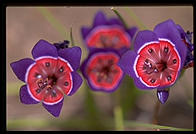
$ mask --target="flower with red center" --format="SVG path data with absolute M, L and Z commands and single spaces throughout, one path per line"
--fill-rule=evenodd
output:
M 116 51 L 112 49 L 97 49 L 95 50 L 90 52 L 87 59 L 83 62 L 81 66 L 81 70 L 83 75 L 87 80 L 88 84 L 92 90 L 98 91 L 111 92 L 115 91 L 119 86 L 124 76 L 124 74 L 120 67 L 117 64 L 120 58 L 120 56 L 117 51 Z
M 137 28 L 136 27 L 132 27 L 128 29 L 126 28 L 125 27 L 121 21 L 117 18 L 113 18 L 107 19 L 103 12 L 99 11 L 95 16 L 94 20 L 93 25 L 91 28 L 87 27 L 82 27 L 81 31 L 83 39 L 84 39 L 84 44 L 91 50 L 95 48 L 113 48 L 120 51 L 120 53 L 122 53 L 129 49 L 130 49 L 132 39 L 137 30 Z
M 80 75 L 76 72 L 80 65 L 81 54 L 81 50 L 79 47 L 75 47 L 63 49 L 57 49 L 55 46 L 44 40 L 39 40 L 32 50 L 32 55 L 34 59 L 27 58 L 14 62 L 10 64 L 13 71 L 18 78 L 22 81 L 27 83 L 21 87 L 20 92 L 20 99 L 22 103 L 27 104 L 36 104 L 42 102 L 43 107 L 54 116 L 57 117 L 59 116 L 63 103 L 64 95 L 70 96 L 74 94 L 78 89 L 82 83 L 82 79 Z
M 167 20 L 159 24 L 155 27 L 153 31 L 146 30 L 138 32 L 135 39 L 134 46 L 134 51 L 127 51 L 122 57 L 119 62 L 119 65 L 124 72 L 133 78 L 136 86 L 141 89 L 153 89 L 157 88 L 157 94 L 159 99 L 161 103 L 165 103 L 167 99 L 169 94 L 166 89 L 174 84 L 178 78 L 182 69 L 183 69 L 187 53 L 187 48 L 183 41 L 175 23 L 171 20 Z

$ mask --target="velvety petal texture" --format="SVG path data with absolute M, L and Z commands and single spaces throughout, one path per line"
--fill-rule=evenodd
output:
M 58 55 L 69 62 L 74 70 L 77 70 L 79 68 L 80 64 L 81 54 L 82 52 L 80 47 L 71 47 L 73 48 L 62 49 L 58 51 Z
M 23 85 L 20 90 L 20 101 L 24 104 L 36 104 L 40 102 L 36 100 L 32 98 L 32 97 L 29 93 L 28 88 L 27 90 L 27 85 Z
M 159 38 L 162 38 L 170 40 L 175 46 L 175 47 L 179 53 L 179 54 L 181 58 L 181 68 L 183 67 L 184 63 L 187 53 L 187 49 L 182 40 L 179 32 L 177 28 L 176 29 L 176 24 L 170 19 L 168 20 L 163 22 L 157 25 L 154 29 L 154 31 Z
M 69 96 L 73 95 L 79 88 L 81 85 L 83 81 L 80 75 L 76 72 L 71 72 L 73 81 L 73 87 L 72 91 L 67 95 Z
M 32 54 L 34 59 L 38 58 L 42 56 L 47 56 L 58 57 L 58 55 L 56 47 L 48 42 L 44 40 L 39 40 L 32 50 Z
M 14 62 L 13 61 L 10 65 L 13 71 L 17 77 L 19 79 L 24 82 L 25 82 L 25 78 L 26 72 L 29 66 L 35 62 L 35 61 L 29 58 L 24 58 L 26 59 L 22 59 L 18 61 Z
M 159 42 L 157 35 L 153 32 L 148 30 L 143 30 L 145 31 L 141 31 L 137 33 L 134 43 L 134 48 L 135 52 L 139 52 L 137 51 L 146 44 L 152 42 Z
M 103 12 L 102 11 L 98 11 L 95 16 L 93 24 L 93 27 L 95 27 L 99 25 L 105 25 L 107 22 L 106 18 Z
M 60 117 L 59 116 L 63 105 L 64 97 L 61 101 L 56 104 L 52 105 L 46 104 L 43 102 L 42 104 L 45 109 L 54 116 L 56 117 Z

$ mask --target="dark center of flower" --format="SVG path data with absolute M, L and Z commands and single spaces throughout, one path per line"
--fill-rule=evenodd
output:
M 88 64 L 87 69 L 87 73 L 89 78 L 90 78 L 94 85 L 96 85 L 98 87 L 102 87 L 109 90 L 111 88 L 115 86 L 118 82 L 122 75 L 122 70 L 116 65 L 117 61 L 118 63 L 119 57 L 112 53 L 104 53 L 97 56 L 95 56 L 89 61 L 92 61 Z

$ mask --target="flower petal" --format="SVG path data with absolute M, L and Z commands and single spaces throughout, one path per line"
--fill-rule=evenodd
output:
M 40 102 L 38 101 L 37 101 L 31 97 L 31 96 L 28 91 L 27 86 L 28 85 L 23 85 L 20 90 L 20 101 L 25 104 L 36 104 Z
M 73 81 L 73 87 L 71 91 L 68 95 L 69 96 L 73 95 L 79 88 L 81 85 L 83 81 L 80 75 L 76 72 L 71 72 Z
M 58 51 L 58 55 L 69 62 L 74 70 L 77 70 L 79 68 L 80 64 L 81 54 L 82 52 L 80 47 L 71 47 L 73 48 L 62 49 Z
M 183 67 L 186 56 L 187 51 L 185 50 L 187 49 L 186 46 L 182 40 L 179 32 L 177 28 L 176 29 L 176 24 L 170 19 L 168 20 L 163 22 L 159 24 L 154 28 L 154 32 L 156 33 L 159 38 L 164 38 L 170 40 L 175 46 L 175 47 L 179 53 L 179 54 L 181 58 L 181 68 Z
M 50 105 L 47 104 L 43 102 L 42 104 L 45 109 L 54 116 L 57 117 L 59 116 L 63 105 L 64 97 L 61 101 L 56 104 Z
M 93 24 L 93 27 L 95 27 L 99 25 L 103 25 L 107 24 L 107 21 L 105 15 L 102 11 L 98 11 L 95 16 Z
M 133 69 L 133 65 L 135 60 L 137 56 L 137 54 L 133 51 L 130 50 L 128 51 L 122 55 L 121 59 L 119 60 L 118 64 L 123 71 L 127 74 L 132 77 L 136 77 L 135 73 Z
M 24 82 L 25 82 L 25 75 L 27 70 L 29 66 L 35 62 L 35 61 L 29 58 L 24 58 L 26 59 L 22 59 L 18 61 L 14 62 L 13 61 L 10 65 L 13 71 L 17 77 L 19 79 Z
M 133 38 L 138 29 L 137 27 L 132 27 L 126 30 L 131 37 L 132 38 Z
M 143 30 L 145 31 L 141 31 L 137 33 L 134 43 L 134 49 L 136 53 L 142 46 L 143 46 L 147 43 L 154 42 L 158 42 L 158 38 L 156 34 L 154 32 L 147 30 Z
M 56 47 L 48 42 L 44 40 L 39 40 L 32 50 L 32 54 L 34 59 L 38 58 L 42 56 L 47 56 L 58 57 L 58 55 Z
M 90 33 L 91 29 L 91 28 L 86 27 L 82 27 L 81 29 L 81 33 L 84 40 L 85 40 L 88 34 Z

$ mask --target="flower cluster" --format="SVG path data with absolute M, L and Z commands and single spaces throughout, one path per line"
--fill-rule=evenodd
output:
M 34 59 L 27 58 L 14 62 L 10 64 L 13 71 L 18 78 L 25 83 L 20 90 L 20 99 L 23 104 L 36 104 L 42 102 L 43 107 L 54 116 L 58 117 L 62 108 L 64 99 L 64 95 L 71 96 L 79 89 L 83 81 L 81 77 L 77 72 L 79 68 L 91 89 L 95 91 L 114 92 L 119 86 L 126 73 L 133 78 L 136 87 L 146 90 L 157 89 L 157 97 L 162 104 L 167 101 L 169 94 L 169 88 L 176 82 L 180 75 L 182 70 L 193 66 L 194 60 L 193 55 L 192 32 L 185 32 L 180 25 L 176 24 L 170 19 L 156 25 L 153 31 L 147 30 L 139 31 L 135 37 L 138 28 L 132 27 L 127 29 L 123 24 L 120 19 L 116 18 L 107 19 L 103 12 L 99 11 L 95 16 L 92 27 L 82 27 L 81 32 L 85 45 L 89 51 L 89 54 L 80 67 L 81 51 L 80 47 L 69 47 L 69 41 L 65 40 L 63 42 L 51 44 L 44 40 L 39 40 L 32 50 L 32 55 Z M 134 36 L 134 50 L 130 50 L 133 40 L 132 42 Z
M 132 27 L 128 29 L 126 29 L 122 22 L 117 18 L 113 18 L 107 19 L 104 13 L 100 11 L 96 13 L 94 20 L 93 25 L 91 28 L 87 27 L 82 27 L 81 30 L 82 36 L 85 44 L 89 51 L 89 54 L 86 60 L 85 59 L 81 66 L 81 70 L 83 75 L 87 80 L 88 84 L 91 88 L 93 90 L 97 91 L 112 92 L 116 90 L 119 86 L 124 76 L 124 72 L 121 69 L 117 64 L 120 59 L 122 54 L 128 50 L 130 49 L 132 39 L 137 30 L 137 28 L 136 27 Z

